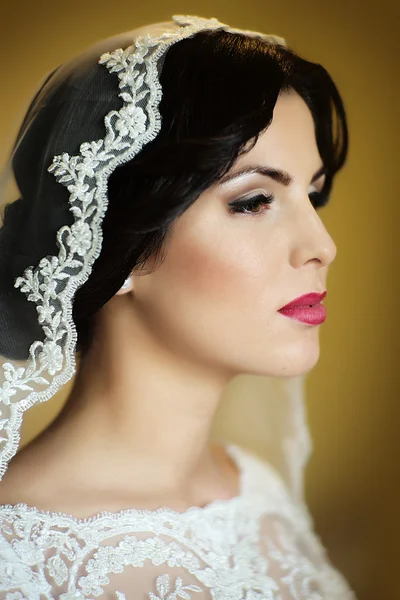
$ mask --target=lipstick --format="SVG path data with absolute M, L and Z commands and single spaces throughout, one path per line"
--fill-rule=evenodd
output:
M 284 316 L 312 325 L 318 325 L 324 322 L 326 318 L 326 309 L 321 303 L 327 293 L 326 291 L 321 294 L 317 293 L 312 293 L 306 294 L 295 299 L 277 311 Z

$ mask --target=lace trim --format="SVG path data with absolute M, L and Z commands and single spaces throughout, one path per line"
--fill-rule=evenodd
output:
M 272 542 L 274 535 L 263 534 L 260 529 L 260 515 L 249 506 L 240 511 L 224 510 L 221 514 L 209 515 L 207 519 L 197 518 L 189 522 L 169 518 L 156 523 L 145 516 L 141 522 L 110 522 L 88 527 L 57 519 L 48 521 L 31 514 L 14 515 L 15 519 L 5 519 L 2 527 L 6 537 L 0 536 L 0 591 L 23 589 L 30 600 L 38 600 L 42 597 L 55 600 L 53 588 L 68 585 L 68 591 L 59 596 L 60 600 L 83 600 L 104 594 L 113 574 L 122 573 L 126 567 L 145 568 L 150 562 L 152 566 L 184 569 L 205 587 L 185 585 L 186 590 L 211 593 L 212 598 L 223 600 L 261 600 L 282 598 L 280 591 L 286 591 L 295 600 L 325 599 L 355 600 L 344 579 L 326 560 L 326 552 L 309 530 L 301 538 L 302 544 L 295 543 L 296 533 L 279 525 L 279 520 L 273 522 L 273 528 L 278 534 L 277 543 Z M 169 574 L 158 575 L 156 582 L 157 590 L 165 600 L 176 600 L 175 592 L 183 589 L 183 580 L 177 577 L 174 591 L 169 589 Z M 112 596 L 119 600 L 127 599 L 120 589 Z M 23 596 L 7 596 L 5 600 L 28 600 Z M 132 535 L 138 531 L 149 533 L 146 537 Z M 267 550 L 266 555 L 260 551 L 260 542 Z M 315 551 L 311 554 L 307 550 L 308 546 Z M 125 588 L 129 582 L 120 581 Z M 149 598 L 157 599 L 150 591 Z
M 71 514 L 61 512 L 41 510 L 22 502 L 11 505 L 11 504 L 0 505 L 0 513 L 10 510 L 21 513 L 34 513 L 43 517 L 49 517 L 52 519 L 63 519 L 74 522 L 76 524 L 89 524 L 98 521 L 106 521 L 110 519 L 117 520 L 121 520 L 125 517 L 148 518 L 154 516 L 157 521 L 160 517 L 164 517 L 168 519 L 178 517 L 182 518 L 195 516 L 199 513 L 210 513 L 221 509 L 229 505 L 236 505 L 248 496 L 247 475 L 246 469 L 244 468 L 239 448 L 232 444 L 228 444 L 224 447 L 235 460 L 240 473 L 240 490 L 238 495 L 229 499 L 216 499 L 204 506 L 192 506 L 181 512 L 168 507 L 161 507 L 157 509 L 138 509 L 134 508 L 122 509 L 116 512 L 105 511 L 101 511 L 89 517 L 78 517 Z
M 251 511 L 254 515 L 255 506 L 259 506 L 260 514 L 275 511 L 292 522 L 294 527 L 303 531 L 313 525 L 312 519 L 305 507 L 293 504 L 287 492 L 286 487 L 278 473 L 267 463 L 258 458 L 252 453 L 232 443 L 227 443 L 224 448 L 235 462 L 240 474 L 240 488 L 238 496 L 228 499 L 217 499 L 204 506 L 192 506 L 181 512 L 175 510 L 168 507 L 163 507 L 156 509 L 144 509 L 128 508 L 116 512 L 102 511 L 88 517 L 78 517 L 67 513 L 48 510 L 42 510 L 22 502 L 11 504 L 0 505 L 0 517 L 10 518 L 12 516 L 27 514 L 46 520 L 61 522 L 68 527 L 72 524 L 77 526 L 97 524 L 99 528 L 107 528 L 111 523 L 118 524 L 128 523 L 132 528 L 132 523 L 136 523 L 139 531 L 142 523 L 151 521 L 154 527 L 163 522 L 191 522 L 200 516 L 205 517 L 225 512 L 234 512 L 243 508 L 247 510 L 251 505 Z

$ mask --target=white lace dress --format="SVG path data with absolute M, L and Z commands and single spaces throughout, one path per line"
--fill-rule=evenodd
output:
M 322 545 L 313 530 L 312 520 L 305 505 L 295 505 L 280 475 L 268 464 L 240 446 L 229 444 L 225 448 L 238 465 L 241 475 L 241 490 L 239 495 L 229 500 L 217 500 L 204 507 L 192 507 L 182 513 L 165 508 L 154 510 L 129 509 L 114 513 L 103 512 L 90 518 L 76 518 L 70 515 L 42 511 L 24 504 L 0 506 L 0 600 L 85 600 L 89 599 L 126 600 L 313 600 L 355 600 L 355 596 L 342 576 L 333 568 Z

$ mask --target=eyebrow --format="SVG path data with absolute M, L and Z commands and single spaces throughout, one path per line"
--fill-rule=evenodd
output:
M 223 184 L 243 176 L 251 174 L 260 174 L 271 178 L 284 186 L 289 186 L 293 182 L 293 178 L 286 172 L 266 166 L 260 166 L 256 165 L 254 166 L 249 166 L 238 171 L 232 174 L 227 174 L 220 179 L 218 183 Z M 310 183 L 312 183 L 322 176 L 328 174 L 326 169 L 323 165 L 314 175 Z

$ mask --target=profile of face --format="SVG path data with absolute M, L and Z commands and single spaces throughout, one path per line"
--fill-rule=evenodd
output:
M 290 174 L 291 182 L 287 186 L 264 174 L 252 173 L 220 182 L 207 189 L 182 216 L 174 222 L 165 241 L 164 260 L 153 273 L 133 273 L 131 288 L 118 293 L 133 292 L 128 296 L 135 314 L 151 337 L 169 351 L 195 364 L 233 375 L 244 373 L 276 377 L 292 377 L 309 372 L 319 359 L 319 325 L 309 325 L 281 314 L 277 311 L 295 298 L 310 292 L 325 292 L 328 269 L 336 254 L 336 247 L 308 195 L 322 189 L 325 175 L 314 177 L 323 166 L 316 142 L 313 118 L 305 102 L 295 91 L 280 94 L 275 107 L 272 124 L 260 136 L 255 146 L 235 163 L 228 176 L 250 167 L 269 167 Z M 260 199 L 258 206 L 235 212 L 231 203 L 256 196 Z

